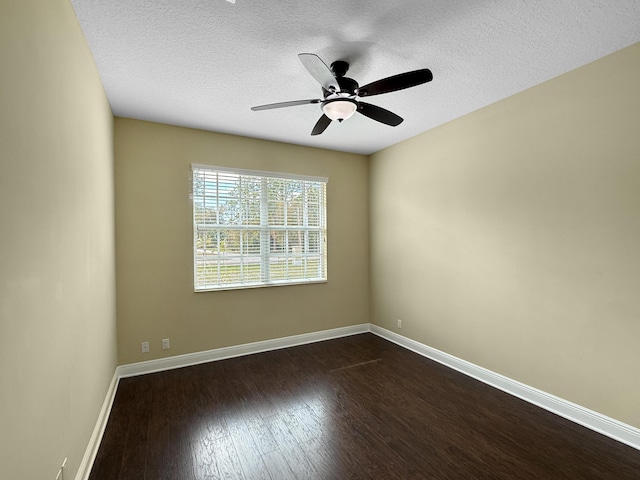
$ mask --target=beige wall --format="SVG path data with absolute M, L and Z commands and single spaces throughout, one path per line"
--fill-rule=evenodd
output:
M 83 456 L 116 367 L 115 278 L 112 130 L 113 118 L 91 56 L 68 0 L 0 1 L 0 477 L 13 480 L 54 479 L 64 458 L 69 457 L 65 479 L 74 477 Z
M 121 364 L 322 330 L 368 322 L 368 166 L 367 157 L 119 118 L 115 119 L 117 273 L 117 303 L 119 358 Z M 192 230 L 190 192 L 190 167 L 193 163 L 322 176 L 328 177 L 328 283 L 199 293 L 193 293 Z M 161 338 L 171 338 L 171 350 L 161 351 Z M 150 341 L 151 352 L 141 355 L 140 342 Z
M 372 318 L 376 324 L 397 332 L 395 318 L 402 318 L 404 335 L 640 428 L 640 347 L 640 87 L 640 43 L 636 45 L 371 156 L 370 171 Z

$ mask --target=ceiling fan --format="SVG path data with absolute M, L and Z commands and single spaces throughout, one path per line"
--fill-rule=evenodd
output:
M 434 78 L 430 69 L 422 69 L 399 74 L 376 81 L 360 87 L 356 81 L 344 76 L 348 70 L 349 64 L 345 61 L 334 61 L 329 68 L 319 56 L 309 53 L 302 53 L 297 56 L 309 72 L 322 86 L 323 98 L 319 99 L 300 100 L 276 103 L 252 107 L 251 111 L 257 111 L 310 104 L 320 104 L 323 114 L 312 130 L 311 135 L 318 135 L 324 132 L 330 123 L 335 120 L 341 122 L 351 117 L 356 111 L 372 119 L 387 125 L 396 126 L 403 122 L 403 118 L 385 109 L 375 105 L 359 101 L 358 98 L 366 97 L 395 91 L 419 85 L 430 81 Z

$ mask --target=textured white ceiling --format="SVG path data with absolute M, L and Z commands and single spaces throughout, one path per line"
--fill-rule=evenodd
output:
M 640 0 L 480 0 L 473 2 L 469 0 L 237 0 L 235 4 L 222 0 L 71 0 L 92 51 L 115 116 L 126 117 L 363 154 L 372 153 L 640 41 Z M 358 114 L 341 124 L 335 122 L 320 136 L 310 137 L 311 129 L 322 113 L 318 104 L 255 112 L 249 107 L 282 101 L 321 98 L 321 88 L 298 60 L 297 53 L 317 53 L 328 64 L 341 58 L 352 65 L 347 75 L 362 85 L 381 78 L 420 68 L 431 68 L 435 79 L 429 84 L 370 98 L 366 101 L 388 109 L 406 119 L 399 127 L 389 127 Z

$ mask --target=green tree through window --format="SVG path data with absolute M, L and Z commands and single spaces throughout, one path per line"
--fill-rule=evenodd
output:
M 193 172 L 194 282 L 196 291 L 324 281 L 327 279 L 326 219 L 326 178 L 309 177 L 193 165 Z

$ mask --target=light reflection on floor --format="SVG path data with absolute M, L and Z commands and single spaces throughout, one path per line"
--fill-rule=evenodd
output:
M 287 451 L 287 462 L 294 460 L 295 464 L 304 464 L 304 470 L 318 470 L 318 458 L 329 466 L 338 453 L 335 449 L 339 447 L 332 433 L 334 423 L 335 395 L 321 385 L 306 386 L 286 392 L 286 396 L 277 395 L 280 392 L 251 392 L 230 410 L 225 407 L 220 408 L 223 413 L 214 410 L 193 420 L 194 430 L 190 436 L 191 449 L 197 479 L 215 479 L 240 478 L 238 472 L 242 471 L 246 478 L 272 478 L 266 470 L 263 457 L 273 464 L 275 457 Z M 310 462 L 305 451 L 315 452 L 314 463 Z M 296 478 L 291 471 L 292 478 Z

